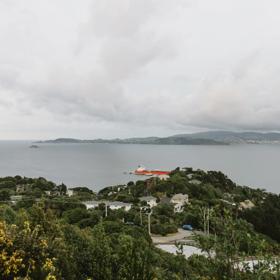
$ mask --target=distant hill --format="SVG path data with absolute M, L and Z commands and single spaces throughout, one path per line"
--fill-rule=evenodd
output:
M 144 144 L 167 145 L 226 145 L 228 144 L 220 141 L 219 141 L 208 139 L 195 139 L 183 137 L 176 137 L 172 136 L 172 137 L 161 138 L 157 137 L 140 138 L 118 139 L 114 139 L 110 140 L 106 139 L 84 140 L 68 138 L 60 138 L 53 140 L 40 141 L 36 143 L 52 143 L 56 144 L 65 143 L 108 143 L 129 144 Z
M 167 145 L 218 145 L 241 144 L 262 144 L 266 143 L 273 144 L 280 144 L 280 133 L 275 133 L 241 132 L 219 131 L 210 131 L 206 132 L 197 133 L 189 134 L 181 134 L 168 137 L 147 137 L 143 138 L 111 139 L 105 139 L 83 140 L 71 138 L 60 138 L 53 140 L 41 141 L 37 143 L 40 143 L 105 143 L 133 144 L 144 144 Z
M 188 134 L 181 134 L 175 135 L 168 137 L 150 137 L 136 138 L 118 139 L 120 138 L 112 139 L 103 139 L 83 140 L 71 138 L 60 138 L 53 140 L 40 141 L 37 143 L 57 143 L 55 144 L 64 143 L 107 143 L 130 144 L 143 144 L 166 145 L 218 145 L 241 144 L 280 144 L 280 133 L 272 132 L 267 133 L 251 132 L 242 132 L 220 131 L 206 131 L 208 132 L 203 132 Z
M 190 134 L 184 134 L 172 136 L 176 138 L 179 137 L 184 137 L 188 138 L 190 137 L 194 139 L 200 138 L 201 139 L 210 139 L 212 140 L 224 142 L 229 144 L 233 144 L 233 143 L 237 144 L 246 143 L 250 144 L 273 143 L 280 143 L 280 133 L 272 132 L 265 133 L 253 132 L 240 132 L 220 131 L 207 131 L 209 132 L 205 132 Z

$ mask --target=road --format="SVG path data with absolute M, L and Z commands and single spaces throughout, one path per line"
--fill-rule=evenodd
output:
M 166 235 L 168 236 L 152 235 L 151 237 L 154 244 L 175 244 L 176 242 L 183 241 L 181 242 L 191 241 L 191 237 L 192 237 L 194 233 L 191 231 L 184 230 L 180 228 L 179 228 L 177 233 Z

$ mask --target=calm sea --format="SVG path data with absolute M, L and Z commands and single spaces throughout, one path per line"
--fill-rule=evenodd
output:
M 177 167 L 192 167 L 207 170 L 221 170 L 238 184 L 264 188 L 272 192 L 280 193 L 279 177 L 280 145 L 241 145 L 219 146 L 159 145 L 101 144 L 40 144 L 38 149 L 30 148 L 31 142 L 23 141 L 0 141 L 0 176 L 17 175 L 32 177 L 44 177 L 57 183 L 63 182 L 69 186 L 86 186 L 96 191 L 106 186 L 127 183 L 128 181 L 141 178 L 126 173 L 133 170 L 140 164 L 152 169 L 173 169 Z

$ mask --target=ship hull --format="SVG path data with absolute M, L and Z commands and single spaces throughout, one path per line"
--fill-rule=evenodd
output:
M 170 171 L 166 171 L 150 170 L 136 171 L 138 170 L 134 171 L 134 174 L 137 175 L 151 176 L 156 175 L 169 175 L 170 173 Z

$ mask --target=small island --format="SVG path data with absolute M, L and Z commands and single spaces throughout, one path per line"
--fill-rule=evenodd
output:
M 33 145 L 31 145 L 28 147 L 34 149 L 35 147 L 35 149 L 40 147 L 37 145 L 31 144 Z

